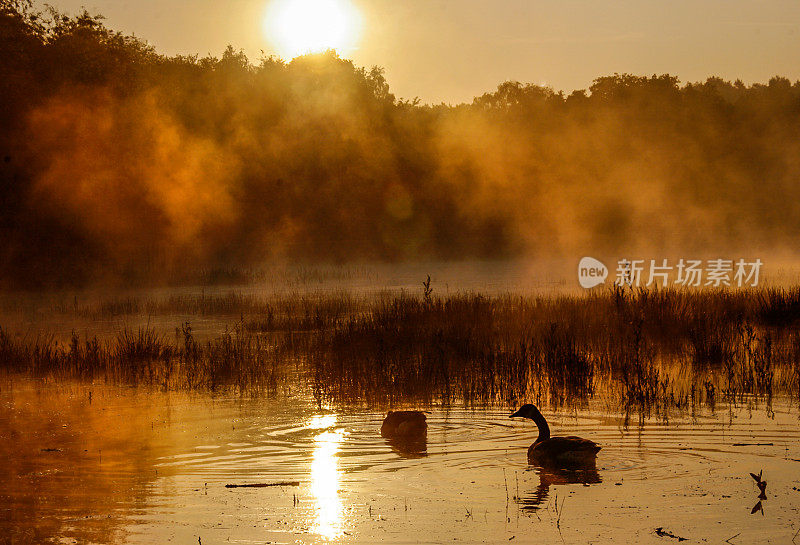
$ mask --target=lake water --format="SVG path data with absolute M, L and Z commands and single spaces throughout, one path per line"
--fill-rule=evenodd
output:
M 302 543 L 621 543 L 678 543 L 671 535 L 707 543 L 791 543 L 800 529 L 800 422 L 795 404 L 777 399 L 770 408 L 753 403 L 735 407 L 719 404 L 714 411 L 672 416 L 669 421 L 627 421 L 600 398 L 581 410 L 544 411 L 555 434 L 584 436 L 601 444 L 596 473 L 558 475 L 527 466 L 526 450 L 537 434 L 533 422 L 509 420 L 510 408 L 461 409 L 430 408 L 428 441 L 424 452 L 408 452 L 379 436 L 383 411 L 316 407 L 305 393 L 290 393 L 271 400 L 216 399 L 197 394 L 155 392 L 100 384 L 52 383 L 17 378 L 3 380 L 0 395 L 0 539 L 9 543 Z M 758 510 L 758 491 L 749 473 L 761 471 L 768 485 Z M 226 484 L 284 484 L 259 488 L 225 488 Z

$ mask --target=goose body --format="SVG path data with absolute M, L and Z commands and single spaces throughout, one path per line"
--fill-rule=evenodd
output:
M 424 436 L 427 432 L 426 415 L 420 411 L 389 411 L 381 427 L 381 436 L 388 438 L 404 438 L 409 439 Z
M 529 447 L 527 454 L 528 463 L 545 467 L 571 469 L 583 469 L 595 466 L 597 453 L 602 448 L 592 441 L 575 436 L 557 437 L 551 437 L 549 427 L 544 417 L 533 404 L 525 404 L 509 418 L 520 417 L 532 419 L 536 423 L 539 433 L 537 440 Z

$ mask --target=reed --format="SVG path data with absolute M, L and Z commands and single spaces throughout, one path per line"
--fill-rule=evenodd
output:
M 711 291 L 610 289 L 575 295 L 537 296 L 476 294 L 436 295 L 427 279 L 420 294 L 357 296 L 347 292 L 261 297 L 237 292 L 173 296 L 160 299 L 113 299 L 94 303 L 90 312 L 78 305 L 75 312 L 89 317 L 119 312 L 159 313 L 179 316 L 183 323 L 171 341 L 151 327 L 124 331 L 110 340 L 72 338 L 66 345 L 45 337 L 15 337 L 0 328 L 0 367 L 12 372 L 93 379 L 103 377 L 121 382 L 213 391 L 232 389 L 243 393 L 275 392 L 291 369 L 297 369 L 319 402 L 354 402 L 380 405 L 414 401 L 418 403 L 515 404 L 523 400 L 554 406 L 585 403 L 599 392 L 610 393 L 621 406 L 640 413 L 662 412 L 725 400 L 735 402 L 789 395 L 800 401 L 800 289 L 720 290 Z M 224 332 L 199 343 L 186 317 L 212 315 L 228 325 Z
M 244 394 L 275 394 L 283 382 L 283 368 L 277 364 L 278 352 L 240 326 L 206 343 L 197 343 L 194 339 L 189 325 L 184 323 L 182 343 L 171 342 L 148 326 L 134 331 L 124 329 L 111 341 L 101 342 L 96 337 L 82 341 L 74 333 L 69 343 L 63 344 L 50 338 L 16 339 L 0 328 L 0 363 L 6 372 L 38 377 L 73 378 L 84 380 L 106 380 L 122 384 L 151 386 L 166 389 L 183 389 L 209 391 L 234 391 Z
M 462 295 L 436 298 L 426 288 L 421 297 L 403 295 L 375 303 L 369 310 L 349 317 L 338 327 L 318 331 L 302 355 L 308 359 L 314 391 L 321 400 L 361 400 L 371 403 L 388 403 L 412 399 L 419 402 L 516 403 L 524 398 L 554 405 L 584 403 L 600 387 L 615 392 L 623 406 L 640 412 L 716 402 L 718 391 L 728 400 L 741 401 L 750 396 L 771 400 L 774 393 L 800 395 L 798 372 L 798 334 L 792 301 L 798 300 L 798 290 L 730 291 L 624 290 L 619 288 L 577 296 L 542 297 Z

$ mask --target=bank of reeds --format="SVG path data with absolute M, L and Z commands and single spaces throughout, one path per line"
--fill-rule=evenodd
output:
M 319 402 L 361 402 L 380 405 L 413 401 L 417 403 L 515 404 L 525 399 L 554 406 L 584 402 L 600 391 L 628 409 L 643 412 L 757 398 L 769 400 L 775 395 L 790 395 L 800 401 L 800 289 L 716 290 L 711 291 L 610 289 L 574 295 L 536 296 L 463 294 L 438 298 L 428 285 L 423 293 L 358 297 L 345 293 L 260 298 L 235 292 L 221 295 L 173 296 L 162 299 L 115 299 L 96 303 L 90 315 L 106 316 L 118 313 L 178 314 L 182 316 L 218 316 L 236 323 L 229 331 L 202 344 L 196 341 L 188 324 L 176 329 L 177 335 L 171 341 L 149 328 L 123 332 L 109 341 L 73 339 L 67 346 L 44 339 L 16 339 L 0 329 L 0 366 L 18 372 L 94 378 L 102 375 L 119 381 L 208 390 L 234 388 L 242 391 L 275 390 L 283 368 L 294 366 L 302 370 Z
M 308 330 L 329 327 L 345 316 L 365 307 L 367 303 L 365 297 L 356 297 L 346 292 L 329 292 L 310 294 L 261 295 L 232 290 L 223 293 L 176 294 L 160 297 L 135 295 L 119 296 L 80 303 L 76 297 L 71 301 L 61 301 L 51 304 L 49 310 L 58 314 L 74 316 L 89 320 L 100 320 L 118 317 L 139 316 L 194 316 L 247 318 L 247 328 L 253 331 L 282 331 L 294 329 Z
M 349 317 L 338 327 L 320 331 L 306 355 L 311 363 L 312 381 L 318 398 L 388 403 L 412 399 L 422 402 L 517 403 L 525 399 L 553 405 L 577 403 L 590 399 L 598 388 L 612 393 L 623 406 L 636 411 L 666 410 L 704 403 L 712 404 L 721 397 L 738 402 L 754 396 L 768 400 L 776 393 L 800 396 L 800 351 L 797 312 L 798 290 L 720 291 L 632 290 L 614 289 L 577 296 L 542 297 L 461 295 L 446 298 L 401 296 L 377 302 L 366 312 Z
M 270 346 L 240 326 L 226 332 L 217 338 L 203 343 L 195 341 L 190 324 L 183 324 L 180 341 L 172 341 L 148 327 L 135 330 L 123 330 L 112 341 L 102 342 L 96 338 L 81 340 L 75 333 L 67 345 L 45 338 L 26 339 L 14 337 L 0 328 L 0 363 L 6 371 L 38 377 L 73 378 L 84 380 L 104 380 L 122 384 L 151 386 L 166 389 L 183 389 L 209 391 L 234 391 L 243 394 L 276 393 L 283 379 L 284 368 L 279 363 L 281 356 L 274 346 Z

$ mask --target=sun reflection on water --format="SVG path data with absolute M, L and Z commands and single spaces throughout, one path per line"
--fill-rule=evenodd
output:
M 315 502 L 316 519 L 313 531 L 327 539 L 332 539 L 343 535 L 342 521 L 343 507 L 339 492 L 340 474 L 338 460 L 338 450 L 345 436 L 345 431 L 341 429 L 330 430 L 336 423 L 336 415 L 314 416 L 308 426 L 313 429 L 326 429 L 314 437 L 314 447 L 311 471 L 311 489 Z

